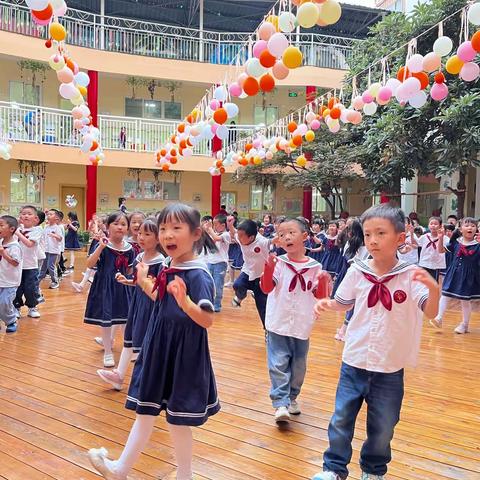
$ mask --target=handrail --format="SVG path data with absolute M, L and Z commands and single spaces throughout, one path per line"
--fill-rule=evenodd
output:
M 0 137 L 10 141 L 27 142 L 40 144 L 79 147 L 81 143 L 81 136 L 78 131 L 73 128 L 73 119 L 70 111 L 40 106 L 29 105 L 0 101 Z M 107 150 L 120 150 L 143 153 L 154 153 L 160 145 L 165 143 L 180 122 L 172 120 L 127 117 L 107 115 L 98 115 L 98 124 L 103 148 Z M 229 125 L 230 137 L 228 143 L 235 143 L 240 138 L 248 136 L 254 132 L 256 127 L 252 125 Z M 211 147 L 206 140 L 194 148 L 194 155 L 210 156 Z
M 69 34 L 67 40 L 68 44 L 89 48 L 136 55 L 229 65 L 237 55 L 243 64 L 247 59 L 252 33 L 236 33 L 205 31 L 159 23 L 105 16 L 103 18 L 97 14 L 69 8 L 66 16 L 61 19 Z M 312 33 L 294 33 L 286 35 L 302 50 L 305 65 L 336 69 L 348 69 L 347 63 L 352 54 L 353 47 L 359 40 L 342 37 L 336 37 Z M 36 25 L 32 20 L 28 7 L 20 4 L 21 0 L 0 0 L 0 30 L 47 39 L 47 29 Z

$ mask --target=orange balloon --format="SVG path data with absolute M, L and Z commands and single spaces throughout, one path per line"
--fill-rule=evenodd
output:
M 472 47 L 473 47 L 475 51 L 480 52 L 480 30 L 479 30 L 472 36 L 471 41 Z
M 95 151 L 98 147 L 99 146 L 98 142 L 94 140 L 92 143 L 92 145 L 90 149 L 90 151 Z
M 254 77 L 248 76 L 243 85 L 243 89 L 245 93 L 249 96 L 256 96 L 259 91 L 260 87 L 257 80 Z
M 170 152 L 171 157 L 175 157 L 177 154 L 177 153 L 176 149 L 171 149 Z
M 399 70 L 397 74 L 397 79 L 402 82 L 407 78 L 411 77 L 410 71 L 409 71 L 407 67 L 403 66 L 399 69 Z
M 247 152 L 247 153 L 253 148 L 253 144 L 248 143 L 248 144 L 245 145 L 245 152 Z
M 225 169 L 223 166 L 219 168 L 220 173 L 223 174 L 227 171 Z
M 213 118 L 216 123 L 220 125 L 222 125 L 227 121 L 228 117 L 228 115 L 225 109 L 223 108 L 218 108 L 214 113 Z
M 188 147 L 187 146 L 186 140 L 181 140 L 179 145 L 180 147 L 180 149 L 184 149 Z
M 167 151 L 166 149 L 162 149 L 161 151 L 160 149 L 160 156 L 164 157 L 165 156 L 167 155 Z
M 334 106 L 335 104 L 339 103 L 339 100 L 337 98 L 333 97 L 331 99 L 330 97 L 328 104 L 328 108 L 331 110 Z
M 192 115 L 188 115 L 186 119 L 187 122 L 191 124 L 191 122 L 192 124 L 194 120 Z
M 185 131 L 185 124 L 182 123 L 178 125 L 177 129 L 179 133 L 184 133 Z
M 248 164 L 248 160 L 245 158 L 243 158 L 239 161 L 240 165 L 245 166 L 249 165 Z
M 297 123 L 295 122 L 290 122 L 287 127 L 289 132 L 292 133 L 297 129 Z
M 216 168 L 219 168 L 223 166 L 223 161 L 221 160 L 217 160 L 216 164 Z
M 302 139 L 301 135 L 297 135 L 292 138 L 292 143 L 297 147 L 301 146 L 303 142 Z
M 48 4 L 46 8 L 42 10 L 32 10 L 32 14 L 38 19 L 41 20 L 45 20 L 43 21 L 50 19 L 53 15 L 53 9 L 51 5 L 52 4 Z
M 269 74 L 264 74 L 260 79 L 259 85 L 261 90 L 264 92 L 268 92 L 272 91 L 275 87 L 275 81 L 273 77 Z
M 268 50 L 269 49 L 265 49 L 261 54 L 259 58 L 260 64 L 266 68 L 270 68 L 274 66 L 276 62 L 276 57 L 271 54 Z
M 174 133 L 171 137 L 171 143 L 175 144 L 176 142 L 176 136 Z
M 340 118 L 341 114 L 341 112 L 340 108 L 336 107 L 330 110 L 330 117 L 335 120 Z
M 419 72 L 417 73 L 413 73 L 412 76 L 416 78 L 420 81 L 421 85 L 421 89 L 424 90 L 429 84 L 429 77 L 427 73 L 423 72 Z
M 172 164 L 176 164 L 178 161 L 177 157 L 176 156 L 172 156 L 170 159 L 170 163 Z
M 162 169 L 164 172 L 168 172 L 170 168 L 168 164 L 164 164 L 162 167 Z
M 75 67 L 73 61 L 70 59 L 66 59 L 65 57 L 66 65 L 73 73 L 75 69 Z

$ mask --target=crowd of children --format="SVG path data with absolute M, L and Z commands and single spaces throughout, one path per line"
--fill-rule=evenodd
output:
M 364 400 L 368 405 L 367 424 L 368 437 L 361 452 L 362 479 L 382 479 L 391 458 L 390 441 L 399 418 L 403 394 L 403 368 L 415 364 L 419 349 L 423 314 L 439 329 L 448 304 L 454 299 L 460 302 L 463 318 L 454 331 L 460 334 L 468 332 L 473 300 L 480 299 L 480 246 L 475 219 L 465 217 L 458 225 L 452 216 L 445 227 L 439 217 L 430 218 L 426 232 L 396 208 L 384 204 L 367 210 L 361 217 L 327 222 L 317 218 L 310 224 L 306 219 L 264 216 L 263 224 L 224 214 L 202 217 L 194 208 L 173 203 L 153 217 L 146 218 L 144 213 L 119 211 L 104 217 L 95 216 L 88 225 L 91 243 L 82 280 L 71 285 L 79 293 L 91 282 L 83 322 L 100 327 L 101 335 L 93 339 L 104 349 L 103 368 L 96 373 L 117 391 L 123 388 L 129 363 L 135 361 L 125 405 L 137 415 L 123 452 L 117 460 L 109 460 L 106 448 L 89 450 L 90 462 L 107 479 L 125 479 L 149 440 L 157 416 L 165 410 L 178 464 L 177 480 L 192 479 L 192 426 L 201 425 L 221 409 L 209 352 L 207 331 L 222 308 L 224 288 L 233 287 L 232 307 L 239 308 L 251 292 L 265 335 L 271 401 L 275 411 L 275 421 L 280 424 L 301 413 L 299 397 L 306 373 L 310 334 L 317 319 L 321 322 L 324 310 L 345 312 L 345 322 L 334 337 L 345 342 L 334 413 L 328 429 L 330 445 L 324 456 L 324 472 L 315 475 L 316 480 L 342 480 L 348 477 L 354 422 Z M 52 290 L 59 287 L 59 276 L 74 270 L 80 223 L 72 211 L 64 225 L 62 212 L 52 209 L 44 215 L 31 205 L 23 207 L 18 219 L 10 216 L 0 217 L 0 314 L 9 334 L 16 331 L 22 306 L 28 306 L 28 317 L 39 318 L 38 303 L 44 301 L 38 284 L 48 273 Z M 123 347 L 117 368 L 112 348 L 118 331 L 122 331 Z M 61 267 L 64 250 L 70 251 L 70 270 Z

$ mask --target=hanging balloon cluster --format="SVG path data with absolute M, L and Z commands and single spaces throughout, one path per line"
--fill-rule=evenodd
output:
M 439 23 L 439 37 L 433 45 L 433 50 L 424 56 L 416 52 L 417 38 L 408 43 L 408 52 L 405 65 L 398 72 L 396 77 L 388 78 L 387 57 L 381 61 L 383 82 L 370 82 L 371 72 L 369 68 L 368 88 L 361 94 L 356 90 L 356 77 L 353 78 L 351 106 L 344 106 L 342 92 L 338 98 L 330 93 L 314 100 L 299 113 L 299 124 L 293 121 L 293 115 L 281 120 L 269 128 L 268 132 L 286 132 L 282 135 L 272 135 L 258 134 L 254 139 L 247 142 L 241 150 L 228 152 L 224 158 L 238 162 L 241 166 L 262 164 L 264 159 L 270 160 L 276 152 L 281 151 L 291 154 L 305 142 L 313 141 L 316 131 L 323 121 L 331 133 L 339 132 L 342 124 L 361 124 L 364 115 L 375 115 L 379 106 L 386 105 L 395 98 L 403 107 L 408 104 L 415 108 L 421 108 L 427 103 L 429 95 L 433 101 L 441 101 L 447 98 L 449 92 L 442 66 L 443 58 L 448 56 L 453 50 L 453 40 L 443 35 L 443 25 Z M 468 40 L 468 29 L 469 23 L 480 26 L 480 2 L 462 11 L 462 30 L 460 34 L 460 44 L 455 54 L 449 57 L 445 64 L 445 71 L 454 76 L 458 75 L 465 82 L 475 82 L 480 77 L 480 66 L 474 62 L 480 50 L 480 30 Z M 307 160 L 303 154 L 295 158 L 298 166 L 306 166 Z M 433 84 L 427 94 L 427 90 L 433 78 Z
M 291 69 L 301 67 L 303 60 L 303 55 L 298 47 L 291 45 L 287 35 L 294 31 L 296 27 L 310 28 L 316 25 L 324 26 L 334 24 L 340 19 L 342 11 L 338 0 L 295 1 L 289 2 L 282 0 L 278 3 L 279 7 L 278 15 L 274 13 L 269 14 L 257 30 L 257 40 L 252 47 L 252 55 L 241 68 L 243 70 L 239 75 L 235 75 L 235 80 L 220 86 L 212 88 L 196 109 L 194 109 L 178 127 L 176 132 L 171 136 L 170 141 L 156 152 L 156 164 L 165 171 L 169 170 L 171 164 L 177 163 L 179 159 L 191 157 L 194 147 L 202 140 L 212 140 L 215 136 L 221 140 L 228 139 L 229 130 L 225 123 L 239 114 L 239 107 L 228 99 L 237 98 L 244 98 L 257 95 L 260 91 L 264 93 L 271 92 L 275 87 L 276 81 L 286 79 Z M 213 175 L 222 175 L 226 168 L 233 163 L 232 154 L 223 158 L 223 154 L 218 152 L 209 171 Z M 296 15 L 290 11 L 292 4 L 297 6 Z
M 61 97 L 71 102 L 74 107 L 72 111 L 74 129 L 79 131 L 82 136 L 81 152 L 89 153 L 89 159 L 93 165 L 102 165 L 105 156 L 100 146 L 100 132 L 92 123 L 91 113 L 85 101 L 90 80 L 87 74 L 79 70 L 79 65 L 69 57 L 66 51 L 65 40 L 67 36 L 67 30 L 58 22 L 58 18 L 64 16 L 67 11 L 67 6 L 64 0 L 25 0 L 31 11 L 32 19 L 39 26 L 48 26 L 49 32 L 49 39 L 44 43 L 47 48 L 54 48 L 57 52 L 50 56 L 49 63 L 50 67 L 55 70 L 60 83 L 59 92 Z
M 11 156 L 12 146 L 10 143 L 6 142 L 0 140 L 0 157 L 5 160 L 10 160 Z

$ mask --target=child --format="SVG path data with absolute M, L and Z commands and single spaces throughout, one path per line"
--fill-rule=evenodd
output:
M 17 319 L 14 305 L 13 304 L 17 290 L 21 282 L 22 274 L 22 250 L 20 245 L 14 235 L 18 227 L 18 221 L 13 217 L 6 215 L 0 217 L 0 320 L 6 324 L 6 333 L 13 333 L 17 331 Z
M 230 279 L 225 285 L 225 287 L 232 287 L 236 279 L 235 272 L 241 270 L 243 266 L 244 261 L 241 249 L 238 243 L 235 239 L 231 237 L 231 241 L 228 252 L 229 260 L 229 273 Z M 233 223 L 234 228 L 236 228 L 238 221 L 238 217 L 232 216 L 234 218 Z
M 205 231 L 208 233 L 215 243 L 218 251 L 209 255 L 208 260 L 208 267 L 214 281 L 215 287 L 215 292 L 214 311 L 217 313 L 221 312 L 224 285 L 228 264 L 228 254 L 231 238 L 230 233 L 226 231 L 227 225 L 227 217 L 224 215 L 217 215 L 213 220 L 213 227 L 208 223 Z
M 406 217 L 406 227 L 405 231 L 406 235 L 405 244 L 400 247 L 397 254 L 398 258 L 403 261 L 413 264 L 417 264 L 419 259 L 418 254 L 418 246 L 414 238 L 414 229 L 411 221 L 409 217 Z
M 316 295 L 322 292 L 317 287 L 322 274 L 329 276 L 322 268 L 319 263 L 305 255 L 304 242 L 308 236 L 308 226 L 300 220 L 288 218 L 278 226 L 277 238 L 278 244 L 285 249 L 286 254 L 279 257 L 270 255 L 265 266 L 260 285 L 264 293 L 268 294 L 266 311 L 267 349 L 268 366 L 271 383 L 270 397 L 275 410 L 275 419 L 276 423 L 289 422 L 290 414 L 297 415 L 301 413 L 297 400 L 305 378 L 307 353 L 309 348 L 309 339 L 314 323 L 313 311 Z
M 57 271 L 57 263 L 62 247 L 63 231 L 59 225 L 60 217 L 57 210 L 51 209 L 46 213 L 47 225 L 43 232 L 46 248 L 45 250 L 46 258 L 42 265 L 39 279 L 40 281 L 44 279 L 48 270 L 51 280 L 50 289 L 57 289 L 59 286 Z
M 69 270 L 72 271 L 74 270 L 75 260 L 75 251 L 80 250 L 80 246 L 78 234 L 78 230 L 80 229 L 80 224 L 76 212 L 68 212 L 67 217 L 68 218 L 66 227 L 67 231 L 65 239 L 65 249 L 70 252 L 70 261 Z
M 442 320 L 450 300 L 453 299 L 459 300 L 462 308 L 463 320 L 454 330 L 457 334 L 463 334 L 468 333 L 468 329 L 472 308 L 471 300 L 480 300 L 480 283 L 479 279 L 480 259 L 480 245 L 476 240 L 477 229 L 476 220 L 470 217 L 466 217 L 461 222 L 460 230 L 457 230 L 452 236 L 448 247 L 452 254 L 452 260 L 447 270 L 443 284 L 438 316 L 433 320 L 432 324 L 439 328 L 442 328 Z
M 136 276 L 131 280 L 127 279 L 124 275 L 119 275 L 116 280 L 122 284 L 136 287 L 130 303 L 127 323 L 125 328 L 124 343 L 118 367 L 112 371 L 108 370 L 98 370 L 97 373 L 103 380 L 110 384 L 117 390 L 121 390 L 124 379 L 127 371 L 128 365 L 133 356 L 139 353 L 143 342 L 154 304 L 150 297 L 146 295 L 136 281 Z M 159 251 L 158 230 L 157 224 L 155 219 L 147 219 L 141 224 L 138 234 L 138 243 L 142 251 L 136 258 L 133 265 L 134 269 L 140 262 L 148 266 L 148 276 L 156 279 L 165 258 Z
M 38 271 L 37 280 L 37 288 L 36 295 L 38 304 L 45 303 L 45 299 L 42 292 L 40 288 L 40 273 L 43 263 L 46 258 L 45 247 L 46 249 L 45 239 L 43 233 L 43 225 L 45 221 L 46 217 L 45 212 L 41 211 L 37 211 L 38 219 L 37 225 L 41 230 L 42 234 L 39 241 L 37 245 Z
M 273 222 L 272 215 L 268 214 L 264 214 L 263 222 L 261 226 L 263 229 L 263 231 L 262 235 L 267 238 L 272 238 L 273 235 L 275 230 Z
M 43 229 L 38 226 L 39 220 L 37 209 L 34 206 L 28 205 L 21 208 L 19 226 L 16 232 L 23 254 L 22 275 L 21 283 L 17 290 L 14 305 L 17 310 L 17 318 L 21 318 L 21 307 L 25 304 L 28 308 L 28 316 L 32 318 L 40 318 L 40 314 L 37 309 L 38 301 L 39 270 L 38 267 L 38 246 L 43 235 Z
M 129 217 L 130 226 L 129 231 L 129 236 L 127 240 L 132 246 L 136 255 L 137 255 L 142 251 L 138 243 L 138 236 L 140 227 L 144 221 L 146 217 L 142 212 L 136 211 L 130 214 Z
M 322 265 L 324 270 L 328 271 L 333 277 L 338 273 L 339 267 L 339 263 L 341 262 L 342 254 L 337 244 L 338 230 L 338 225 L 336 221 L 330 221 L 328 224 L 328 229 L 323 239 L 323 245 L 325 252 L 323 259 Z
M 451 239 L 456 229 L 455 225 L 450 224 L 446 224 L 444 227 L 445 233 L 445 237 L 448 238 L 448 245 L 444 248 L 446 248 L 445 257 L 446 265 L 446 269 L 441 271 L 440 274 L 441 275 L 445 276 L 446 272 L 446 271 L 452 262 L 453 260 L 453 253 L 450 244 Z M 477 231 L 478 229 L 478 223 L 477 225 Z
M 324 230 L 324 221 L 319 219 L 315 219 L 312 223 L 311 233 L 312 232 L 311 238 L 312 240 L 312 248 L 310 248 L 308 255 L 317 261 L 322 264 L 325 253 L 323 245 L 325 236 Z
M 129 228 L 128 217 L 121 212 L 115 212 L 108 217 L 106 225 L 108 230 L 109 238 L 102 237 L 95 251 L 87 260 L 87 268 L 98 267 L 88 297 L 85 314 L 84 323 L 95 325 L 102 327 L 102 338 L 94 340 L 104 346 L 104 367 L 110 368 L 116 365 L 112 351 L 113 331 L 113 325 L 125 325 L 127 321 L 129 308 L 127 286 L 121 284 L 116 281 L 116 275 L 125 275 L 130 272 L 135 256 L 133 248 L 125 239 Z
M 412 238 L 412 246 L 416 244 L 421 247 L 419 263 L 419 266 L 428 271 L 436 281 L 438 281 L 440 271 L 446 267 L 445 252 L 445 244 L 448 244 L 448 239 L 444 239 L 444 231 L 442 227 L 442 220 L 438 217 L 430 217 L 428 227 L 430 232 L 423 235 L 419 238 Z
M 232 306 L 236 307 L 240 307 L 242 302 L 246 297 L 250 289 L 254 294 L 256 307 L 264 328 L 265 328 L 266 295 L 262 291 L 260 287 L 260 278 L 262 274 L 265 261 L 267 260 L 269 252 L 269 240 L 259 234 L 256 223 L 252 220 L 246 220 L 241 223 L 236 231 L 233 225 L 233 217 L 229 217 L 228 222 L 229 230 L 231 235 L 240 245 L 244 261 L 241 273 L 233 285 L 235 295 L 232 301 Z
M 363 402 L 367 402 L 367 438 L 360 452 L 361 479 L 383 480 L 391 457 L 390 442 L 399 419 L 404 389 L 404 367 L 415 364 L 419 351 L 423 313 L 430 318 L 434 318 L 438 311 L 439 291 L 438 283 L 423 269 L 397 260 L 397 249 L 405 242 L 405 217 L 402 210 L 383 204 L 371 208 L 364 213 L 361 219 L 364 232 L 365 244 L 372 258 L 366 261 L 355 260 L 337 291 L 334 299 L 319 300 L 314 311 L 319 315 L 325 310 L 345 312 L 355 306 L 355 311 L 348 327 L 335 403 L 335 411 L 328 429 L 330 446 L 324 454 L 324 472 L 314 476 L 313 480 L 346 480 L 352 453 L 352 441 L 356 418 Z
M 57 224 L 60 228 L 62 233 L 61 246 L 61 250 L 58 258 L 57 265 L 57 270 L 58 280 L 61 281 L 63 277 L 72 273 L 73 272 L 68 270 L 65 264 L 65 259 L 64 255 L 65 251 L 65 237 L 66 235 L 65 226 L 63 222 L 64 218 L 64 214 L 61 210 L 54 209 L 58 217 Z
M 205 264 L 197 260 L 197 254 L 206 247 L 208 251 L 215 250 L 214 241 L 200 228 L 200 213 L 196 210 L 181 203 L 167 205 L 158 218 L 160 244 L 169 257 L 155 282 L 148 277 L 148 266 L 140 262 L 137 268 L 137 284 L 156 302 L 140 354 L 135 366 L 127 398 L 126 408 L 136 411 L 136 418 L 125 447 L 119 459 L 115 461 L 107 460 L 108 452 L 103 448 L 89 450 L 89 457 L 94 467 L 107 479 L 125 479 L 145 447 L 152 433 L 157 416 L 164 410 L 175 450 L 178 466 L 176 479 L 181 480 L 190 480 L 192 476 L 192 433 L 190 427 L 202 425 L 220 409 L 214 374 L 210 358 L 207 329 L 212 325 L 214 318 L 213 306 L 214 282 Z

